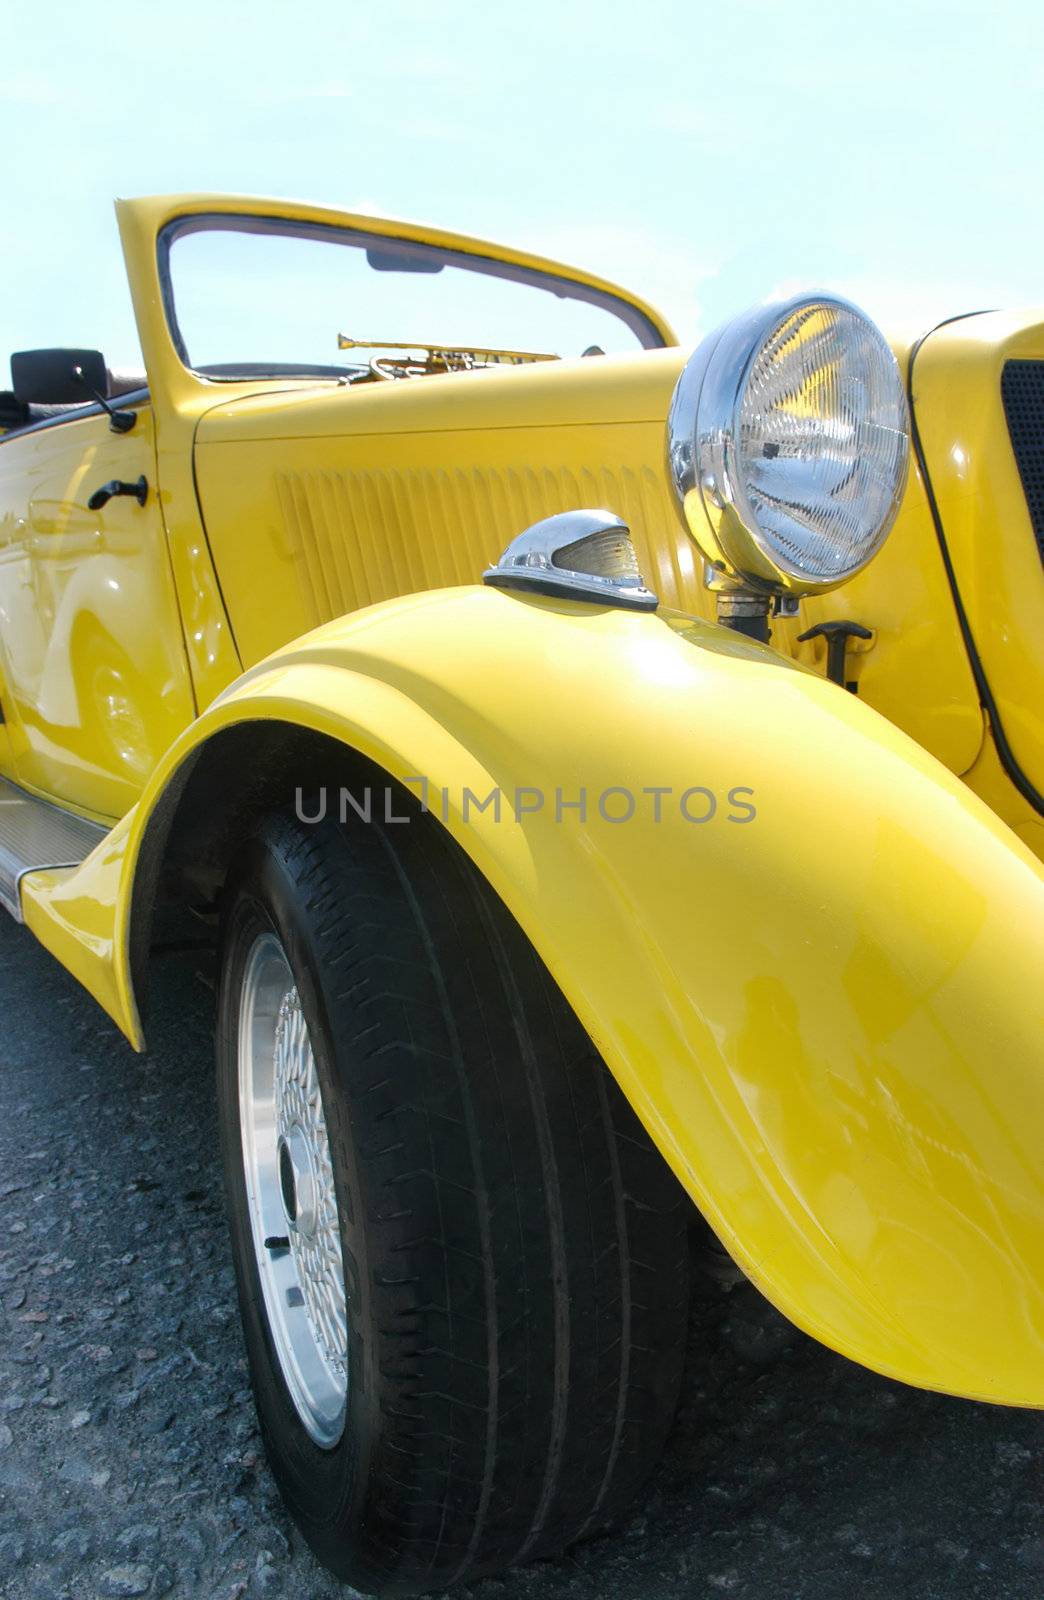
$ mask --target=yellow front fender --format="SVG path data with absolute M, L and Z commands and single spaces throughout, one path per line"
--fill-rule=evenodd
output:
M 1044 871 L 1016 837 L 935 760 L 851 695 L 736 636 L 673 614 L 642 615 L 465 588 L 396 600 L 324 627 L 250 670 L 172 748 L 136 808 L 81 869 L 26 880 L 26 918 L 136 1037 L 128 933 L 134 873 L 155 809 L 182 761 L 223 727 L 263 719 L 305 725 L 357 749 L 399 780 L 428 779 L 433 807 L 524 927 L 679 1178 L 742 1267 L 790 1319 L 865 1365 L 920 1385 L 1003 1402 L 1044 1405 L 1044 1073 L 1041 1060 Z M 501 819 L 467 799 L 501 792 Z

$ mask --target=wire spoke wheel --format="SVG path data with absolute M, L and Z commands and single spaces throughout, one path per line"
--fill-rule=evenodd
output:
M 276 814 L 257 819 L 242 842 L 223 897 L 216 1075 L 230 1223 L 246 1348 L 264 1445 L 286 1504 L 318 1557 L 356 1589 L 386 1597 L 420 1596 L 551 1554 L 607 1525 L 633 1497 L 658 1457 L 675 1408 L 684 1355 L 688 1305 L 687 1200 L 521 930 L 465 857 L 435 825 L 350 830 Z
M 252 1237 L 270 1331 L 281 1372 L 302 1422 L 316 1444 L 331 1449 L 343 1433 L 348 1391 L 346 1295 L 337 1204 L 329 1142 L 314 1053 L 293 974 L 276 934 L 260 933 L 247 956 L 241 993 L 238 1036 L 240 1121 L 245 1182 Z

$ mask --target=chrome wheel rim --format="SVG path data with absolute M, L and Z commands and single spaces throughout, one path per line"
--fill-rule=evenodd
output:
M 343 1432 L 348 1388 L 346 1296 L 337 1204 L 326 1123 L 313 1050 L 292 971 L 275 933 L 259 934 L 246 960 L 239 1010 L 238 1062 L 241 1141 L 251 1232 L 269 1327 L 282 1375 L 301 1421 L 314 1441 L 325 1449 L 334 1446 Z

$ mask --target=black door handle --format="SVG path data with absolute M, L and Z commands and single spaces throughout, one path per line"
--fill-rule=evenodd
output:
M 105 506 L 112 497 L 127 496 L 136 498 L 140 506 L 145 506 L 148 492 L 148 484 L 145 476 L 141 475 L 134 483 L 116 479 L 110 480 L 92 493 L 88 499 L 87 505 L 90 510 L 98 510 Z

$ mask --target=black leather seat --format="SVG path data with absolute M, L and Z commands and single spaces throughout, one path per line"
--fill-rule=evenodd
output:
M 0 430 L 8 432 L 28 426 L 34 423 L 77 412 L 84 408 L 78 405 L 48 405 L 22 402 L 12 391 L 0 391 Z
M 0 391 L 0 430 L 8 431 L 15 428 L 25 426 L 28 420 L 29 407 L 17 398 L 12 391 Z

